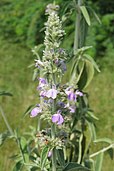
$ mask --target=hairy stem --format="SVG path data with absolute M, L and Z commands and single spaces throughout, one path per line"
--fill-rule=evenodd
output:
M 106 151 L 110 149 L 110 148 L 114 148 L 114 144 L 113 144 L 109 145 L 109 146 L 102 149 L 97 152 L 90 155 L 89 157 L 91 158 L 97 156 L 97 155 Z
M 52 170 L 55 171 L 56 171 L 56 148 L 54 147 L 52 151 Z M 55 135 L 56 129 L 55 131 L 56 127 L 55 129 L 55 124 L 53 124 L 51 128 L 52 139 L 55 139 Z
M 82 0 L 78 0 L 78 2 L 76 5 L 76 0 L 74 0 L 75 6 L 77 9 L 76 19 L 75 24 L 75 31 L 74 44 L 74 54 L 76 54 L 76 52 L 80 45 L 80 37 L 81 39 L 80 34 L 81 36 L 80 31 L 81 26 L 80 28 L 81 22 L 81 12 L 79 7 L 82 5 Z
M 82 156 L 82 146 L 83 134 L 80 135 L 79 144 L 79 152 L 77 164 L 78 162 L 80 164 Z

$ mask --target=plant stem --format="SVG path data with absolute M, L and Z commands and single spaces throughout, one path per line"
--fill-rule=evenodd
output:
M 39 116 L 38 118 L 38 121 L 37 130 L 39 133 L 41 125 L 41 120 Z
M 83 134 L 80 135 L 79 144 L 79 152 L 78 159 L 77 163 L 80 164 L 82 156 L 82 146 Z
M 39 132 L 41 128 L 41 119 L 39 115 L 37 123 L 37 131 Z M 40 96 L 40 104 L 42 108 L 42 104 L 43 100 Z M 44 77 L 43 76 L 43 74 L 41 70 L 40 72 L 40 78 Z
M 52 151 L 52 171 L 56 171 L 56 147 L 54 147 Z M 51 130 L 51 134 L 53 141 L 56 137 L 56 134 L 55 136 L 56 132 L 56 125 L 54 124 L 52 124 Z M 52 77 L 54 85 L 56 85 L 56 76 L 54 72 L 53 71 L 53 62 L 51 66 L 52 68 Z M 56 108 L 55 103 L 56 105 L 56 100 L 54 100 L 52 104 L 52 116 L 53 114 L 54 113 Z
M 80 35 L 81 36 L 80 32 L 80 28 L 81 22 L 80 23 L 81 19 L 81 12 L 79 7 L 82 5 L 82 0 L 78 0 L 78 4 L 76 4 L 76 0 L 74 0 L 74 1 L 76 5 L 75 6 L 77 9 L 76 19 L 75 24 L 75 31 L 74 44 L 74 54 L 76 54 L 76 52 L 80 45 L 80 37 L 81 39 Z
M 12 136 L 14 134 L 12 129 L 9 124 L 4 112 L 3 111 L 2 107 L 0 105 L 0 110 L 5 123 L 7 128 L 9 131 Z
M 54 147 L 52 151 L 52 170 L 55 171 L 56 171 L 56 148 Z M 53 124 L 51 128 L 51 131 L 52 139 L 55 139 L 55 132 L 56 132 L 55 128 L 55 124 Z
M 97 155 L 106 151 L 110 149 L 110 148 L 114 148 L 114 144 L 113 144 L 109 145 L 109 146 L 102 149 L 97 152 L 90 155 L 89 157 L 91 158 L 97 156 Z

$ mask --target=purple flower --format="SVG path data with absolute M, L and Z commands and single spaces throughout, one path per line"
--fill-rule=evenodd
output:
M 41 98 L 42 97 L 46 97 L 47 92 L 44 90 L 43 89 L 40 93 Z
M 60 67 L 63 72 L 65 72 L 67 69 L 66 65 L 64 61 L 65 60 L 59 60 L 58 58 L 54 61 L 57 66 Z
M 53 99 L 49 99 L 48 102 L 48 104 L 52 104 L 53 103 Z
M 61 55 L 65 55 L 66 54 L 64 49 L 63 48 L 59 48 L 59 52 Z
M 58 103 L 58 106 L 62 107 L 66 107 L 65 106 L 64 102 L 58 101 L 57 105 Z
M 76 94 L 72 91 L 70 91 L 68 95 L 68 99 L 71 101 L 76 101 Z
M 78 90 L 76 90 L 76 95 L 83 96 L 83 93 Z
M 52 156 L 52 152 L 51 149 L 48 153 L 48 157 L 51 157 Z
M 43 78 L 39 78 L 39 87 L 38 85 L 37 90 L 41 90 L 47 83 L 45 79 Z
M 46 79 L 44 78 L 39 78 L 39 84 L 41 84 L 45 85 L 46 83 Z
M 70 106 L 69 109 L 70 109 L 70 113 L 75 113 L 76 107 L 77 106 Z
M 61 111 L 59 110 L 58 109 L 57 113 L 52 116 L 52 121 L 53 123 L 57 123 L 57 125 L 61 125 L 64 121 L 62 114 L 61 116 Z
M 51 88 L 53 89 L 48 90 L 46 94 L 46 97 L 54 99 L 57 97 L 57 90 L 55 88 Z
M 77 96 L 83 96 L 83 93 L 78 90 L 77 89 L 75 93 L 71 88 L 72 87 L 68 87 L 65 91 L 65 92 L 68 96 L 68 99 L 71 101 L 76 101 Z
M 76 107 L 75 105 L 70 106 L 70 105 L 71 104 L 67 103 L 64 108 L 68 108 L 70 111 L 70 113 L 75 113 Z
M 67 69 L 65 62 L 62 60 L 60 62 L 60 67 L 63 72 L 65 72 Z
M 70 90 L 70 88 L 67 88 L 65 91 L 65 92 L 68 96 L 68 99 L 71 101 L 76 101 L 76 94 L 72 91 L 74 90 Z
M 73 87 L 68 87 L 65 91 L 65 92 L 68 96 L 71 91 L 71 88 Z
M 32 109 L 30 116 L 30 117 L 34 117 L 38 115 L 38 114 L 42 112 L 42 109 L 39 107 L 34 107 L 36 108 Z

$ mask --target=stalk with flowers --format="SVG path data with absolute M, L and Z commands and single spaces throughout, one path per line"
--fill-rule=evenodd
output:
M 96 171 L 101 170 L 103 155 L 105 151 L 114 147 L 113 143 L 111 141 L 109 146 L 91 155 L 90 143 L 94 141 L 99 142 L 104 140 L 96 140 L 95 125 L 96 116 L 93 113 L 89 105 L 88 99 L 88 95 L 85 91 L 85 87 L 87 87 L 91 80 L 94 72 L 94 67 L 99 73 L 99 70 L 95 62 L 92 57 L 87 54 L 87 50 L 92 47 L 84 46 L 84 33 L 81 33 L 81 22 L 86 25 L 90 25 L 90 20 L 88 12 L 84 4 L 83 0 L 78 0 L 77 4 L 75 0 L 73 2 L 73 7 L 77 10 L 76 19 L 76 23 L 74 43 L 74 49 L 70 53 L 66 50 L 61 47 L 62 40 L 65 35 L 65 31 L 64 31 L 62 26 L 62 22 L 58 14 L 59 6 L 55 4 L 49 4 L 46 9 L 46 15 L 48 16 L 48 20 L 45 24 L 45 30 L 44 49 L 41 57 L 37 52 L 37 46 L 32 50 L 34 55 L 36 55 L 37 59 L 35 59 L 35 72 L 36 78 L 38 82 L 37 91 L 39 96 L 40 102 L 26 112 L 30 114 L 31 119 L 38 119 L 38 124 L 37 129 L 31 126 L 31 131 L 26 134 L 27 138 L 24 136 L 20 136 L 18 132 L 16 131 L 13 132 L 9 125 L 6 124 L 11 134 L 9 137 L 15 139 L 18 145 L 20 151 L 19 155 L 14 156 L 11 158 L 15 159 L 16 163 L 12 171 L 19 171 L 23 170 L 34 171 L 85 171 L 89 170 Z M 71 75 L 68 77 L 66 83 L 64 77 L 66 77 L 68 72 Z M 96 161 L 91 159 L 97 155 Z M 6 116 L 2 113 L 2 114 L 7 122 Z M 3 136 L 1 141 L 4 141 Z M 70 68 L 67 66 L 70 65 Z
M 43 135 L 39 139 L 41 145 L 40 146 L 42 153 L 45 148 L 47 148 L 46 156 L 50 158 L 50 167 L 53 171 L 60 170 L 67 170 L 79 168 L 79 169 L 88 170 L 88 168 L 84 166 L 84 157 L 88 158 L 85 152 L 86 137 L 85 136 L 86 122 L 87 118 L 91 112 L 90 107 L 89 109 L 87 94 L 83 90 L 84 86 L 81 82 L 82 76 L 88 64 L 93 66 L 90 61 L 86 57 L 85 51 L 90 47 L 85 47 L 78 49 L 78 43 L 79 35 L 78 28 L 76 28 L 76 36 L 74 44 L 74 53 L 72 57 L 71 61 L 73 61 L 71 65 L 72 67 L 71 75 L 69 81 L 63 84 L 63 80 L 64 76 L 67 71 L 67 66 L 68 60 L 70 55 L 66 51 L 65 49 L 61 48 L 61 42 L 65 33 L 62 27 L 62 22 L 58 15 L 59 6 L 54 4 L 49 4 L 46 9 L 46 13 L 48 16 L 48 20 L 45 25 L 46 29 L 44 42 L 45 48 L 43 52 L 43 56 L 41 57 L 37 55 L 38 59 L 35 60 L 35 65 L 38 70 L 40 70 L 38 77 L 39 84 L 37 88 L 40 98 L 40 104 L 37 104 L 32 110 L 30 114 L 31 117 L 38 117 L 41 123 L 46 121 L 47 125 L 44 129 L 46 133 L 45 134 L 43 141 L 41 141 Z M 79 25 L 81 20 L 77 20 L 75 25 Z M 76 18 L 81 17 L 81 14 L 79 13 Z M 37 54 L 34 48 L 33 53 Z M 42 130 L 38 132 L 42 134 Z M 94 127 L 93 123 L 90 124 Z M 45 168 L 46 166 L 46 160 L 45 162 Z

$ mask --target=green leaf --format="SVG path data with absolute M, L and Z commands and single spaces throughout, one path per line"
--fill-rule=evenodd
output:
M 17 154 L 15 154 L 11 156 L 8 158 L 15 160 L 20 156 Z
M 13 171 L 21 171 L 21 170 L 23 166 L 23 165 L 22 161 L 20 161 L 16 163 L 13 169 Z
M 83 73 L 84 65 L 85 64 L 84 61 L 80 60 L 77 61 L 77 59 L 73 66 L 71 73 L 71 81 L 70 79 L 71 83 L 74 79 L 76 83 L 80 80 L 82 73 Z M 78 63 L 78 67 L 77 65 Z
M 97 154 L 95 165 L 95 171 L 101 171 L 102 167 L 103 159 L 104 153 L 102 151 L 98 156 Z
M 39 72 L 39 71 L 36 67 L 34 70 L 34 72 L 32 78 L 32 79 L 34 82 L 37 77 Z
M 100 120 L 92 113 L 94 112 L 89 111 L 87 112 L 88 116 L 89 116 L 94 119 L 96 120 Z
M 97 15 L 95 11 L 93 11 L 93 13 L 95 17 L 99 23 L 100 25 L 101 23 L 101 21 L 98 15 Z
M 112 144 L 113 141 L 111 139 L 107 138 L 99 138 L 101 139 L 97 139 L 93 142 L 97 143 L 100 142 L 104 142 L 110 144 Z
M 26 148 L 27 142 L 25 138 L 23 137 L 21 137 L 20 140 L 20 142 L 22 150 L 24 150 Z
M 91 159 L 85 159 L 84 163 L 86 167 L 90 169 L 91 171 L 95 171 L 94 165 L 95 161 Z
M 46 163 L 47 158 L 48 154 L 48 147 L 44 147 L 41 154 L 41 171 L 43 169 Z
M 80 63 L 78 65 L 79 74 L 76 76 L 78 78 L 76 80 L 77 83 L 80 79 L 84 69 L 84 61 L 82 61 L 82 65 L 80 60 Z M 80 64 L 81 64 L 81 65 Z
M 73 162 L 69 163 L 68 163 L 63 170 L 64 171 L 88 171 L 89 169 L 88 168 L 81 165 L 77 163 Z
M 1 91 L 0 94 L 0 96 L 14 96 L 10 93 L 5 91 Z
M 96 139 L 96 133 L 94 124 L 92 122 L 88 121 L 87 124 L 88 122 L 90 133 L 91 133 L 91 137 L 94 142 Z M 87 119 L 87 118 L 86 117 L 86 119 Z
M 89 61 L 85 59 L 84 62 L 84 66 L 83 71 L 77 84 L 78 84 L 79 89 L 81 90 L 87 87 L 90 83 L 94 75 L 94 70 L 93 66 L 90 61 Z
M 5 132 L 0 134 L 0 146 L 3 145 L 4 142 L 10 135 L 8 131 Z
M 114 159 L 114 149 L 112 148 L 111 148 L 108 150 L 107 151 L 109 155 L 112 160 Z
M 96 63 L 92 57 L 87 54 L 84 54 L 84 57 L 92 63 L 95 69 L 99 72 L 100 72 L 100 71 Z
M 57 155 L 58 161 L 61 166 L 64 166 L 65 165 L 64 154 L 62 149 L 58 149 L 57 151 Z
M 96 13 L 91 7 L 90 9 L 92 12 L 94 16 L 99 23 L 100 25 L 101 23 L 101 21 L 99 17 Z
M 90 26 L 91 22 L 90 24 L 90 18 L 87 10 L 85 6 L 80 6 L 81 11 L 88 25 Z
M 89 49 L 93 48 L 91 47 L 93 46 L 84 46 L 80 48 L 77 50 L 76 56 L 77 55 L 81 53 L 83 53 Z
M 27 116 L 31 111 L 34 106 L 35 105 L 30 105 L 26 110 L 23 115 L 23 117 Z

